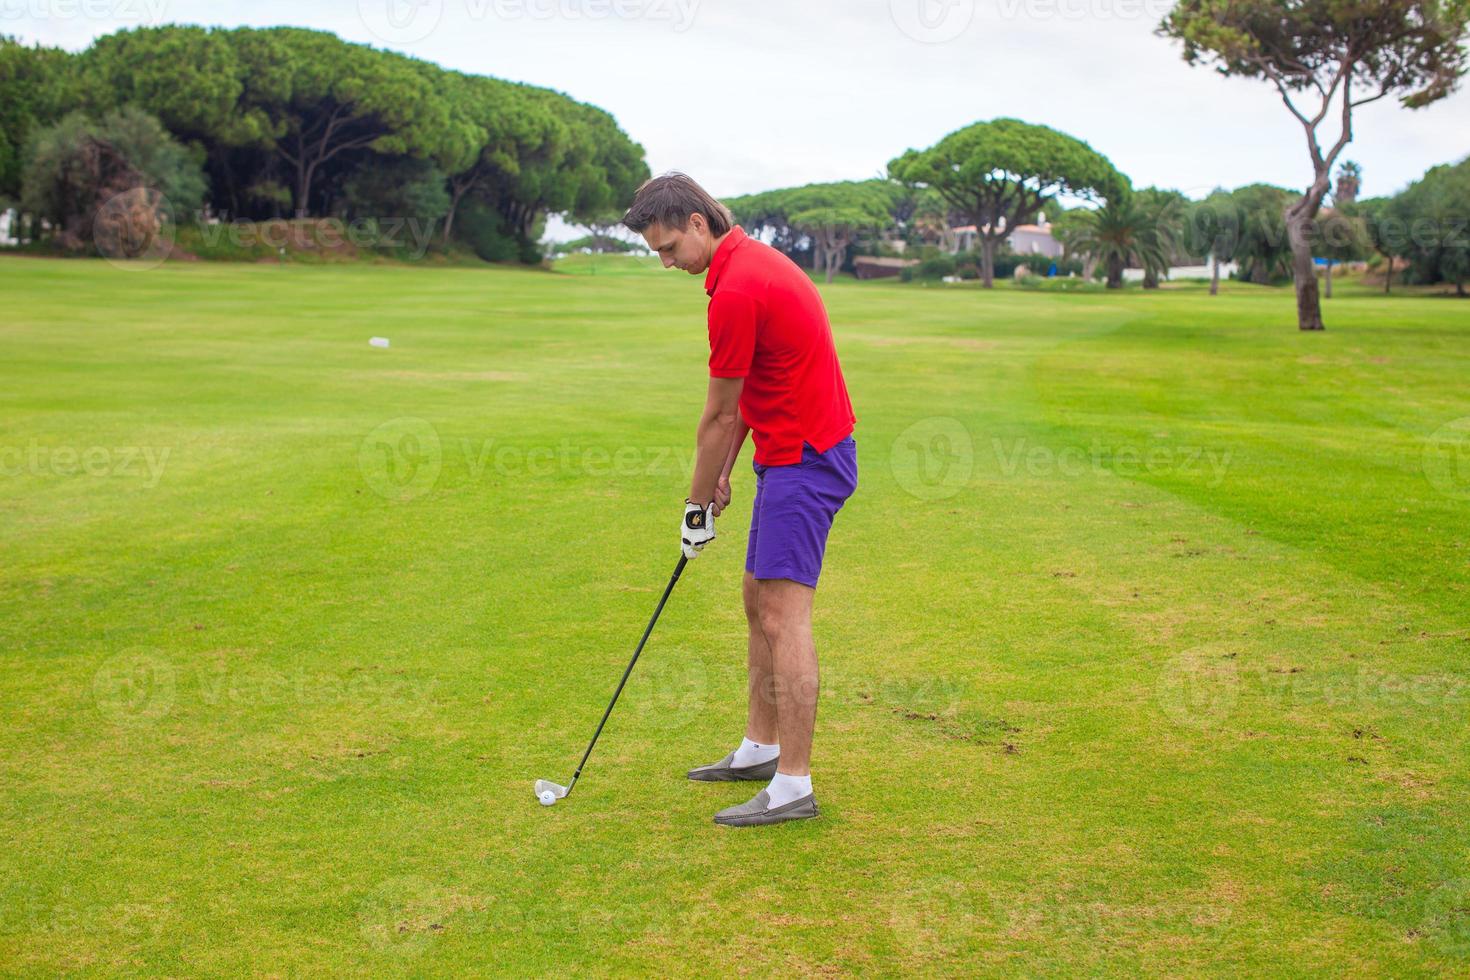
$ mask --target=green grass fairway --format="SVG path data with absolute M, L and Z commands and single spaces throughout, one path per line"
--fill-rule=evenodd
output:
M 0 259 L 0 651 L 0 969 L 13 974 L 324 975 L 860 973 L 1418 975 L 1466 972 L 1470 947 L 1470 304 L 1338 285 L 1322 336 L 1298 333 L 1290 291 L 1228 285 L 1113 294 L 842 283 L 824 288 L 857 412 L 862 484 L 834 531 L 817 609 L 823 683 L 814 774 L 821 820 L 734 832 L 709 819 L 756 787 L 687 783 L 685 769 L 721 757 L 742 733 L 744 630 L 739 591 L 752 480 L 747 449 L 719 539 L 685 574 L 574 797 L 548 810 L 535 804 L 534 778 L 568 779 L 672 567 L 707 351 L 701 285 L 680 274 L 558 274 L 529 270 L 190 264 L 137 273 L 100 262 Z

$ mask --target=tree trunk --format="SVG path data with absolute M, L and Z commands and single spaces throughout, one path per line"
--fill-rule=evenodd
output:
M 994 280 L 995 241 L 987 236 L 981 236 L 981 266 L 983 287 L 987 289 L 993 288 Z
M 442 232 L 442 244 L 447 247 L 449 245 L 453 222 L 458 201 L 452 198 L 450 207 L 445 216 L 444 226 Z
M 210 158 L 214 164 L 219 181 L 224 185 L 224 193 L 214 195 L 215 199 L 223 198 L 228 201 L 229 217 L 234 218 L 241 213 L 241 203 L 239 194 L 238 181 L 230 164 L 230 156 L 227 149 L 217 145 L 210 150 Z
M 1327 261 L 1324 279 L 1324 298 L 1328 299 L 1332 298 L 1332 260 L 1330 257 Z
M 298 220 L 308 217 L 308 200 L 313 167 L 306 164 L 304 160 L 297 165 L 297 183 L 295 205 L 295 216 Z
M 1108 260 L 1106 287 L 1108 289 L 1121 289 L 1122 285 L 1124 266 L 1123 261 L 1119 257 L 1115 257 Z
M 1385 276 L 1385 294 L 1388 295 L 1390 293 L 1391 281 L 1393 270 L 1393 258 L 1391 255 L 1387 257 L 1387 266 Z
M 1158 289 L 1160 285 L 1160 281 L 1156 270 L 1145 267 L 1142 285 L 1143 289 Z
M 467 182 L 462 188 L 455 186 L 451 181 L 451 202 L 445 218 L 442 241 L 445 246 L 449 245 L 452 227 L 458 206 L 471 184 Z
M 1220 264 L 1218 256 L 1212 253 L 1211 257 L 1212 275 L 1209 293 L 1212 296 L 1218 295 L 1220 276 Z
M 1318 286 L 1311 250 L 1312 225 L 1327 185 L 1327 177 L 1323 172 L 1300 200 L 1287 207 L 1284 214 L 1292 255 L 1292 265 L 1297 304 L 1299 330 L 1317 331 L 1326 329 L 1321 314 Z

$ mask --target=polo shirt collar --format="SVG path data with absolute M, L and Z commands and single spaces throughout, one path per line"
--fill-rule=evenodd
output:
M 712 258 L 707 272 L 705 288 L 708 295 L 713 295 L 719 278 L 727 264 L 734 250 L 747 239 L 747 235 L 740 226 L 735 225 L 720 244 Z

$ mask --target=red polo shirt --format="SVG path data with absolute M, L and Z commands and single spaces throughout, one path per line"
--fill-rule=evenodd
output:
M 711 297 L 708 309 L 711 377 L 745 378 L 739 403 L 742 418 L 753 431 L 756 464 L 785 465 L 801 462 L 804 442 L 823 453 L 852 433 L 855 419 L 835 349 L 830 326 L 819 292 L 805 273 L 780 251 L 747 236 L 738 225 L 722 240 L 709 265 L 705 287 Z

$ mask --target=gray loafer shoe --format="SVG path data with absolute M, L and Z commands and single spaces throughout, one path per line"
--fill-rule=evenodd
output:
M 820 814 L 813 794 L 779 807 L 771 808 L 769 793 L 763 789 L 750 801 L 721 811 L 715 815 L 714 822 L 721 825 L 741 827 L 774 824 L 792 820 L 812 818 Z
M 732 752 L 721 761 L 690 770 L 687 775 L 690 780 L 718 782 L 737 781 L 758 781 L 769 782 L 774 776 L 777 770 L 779 759 L 773 759 L 768 762 L 746 767 L 737 767 L 733 765 L 734 753 Z

